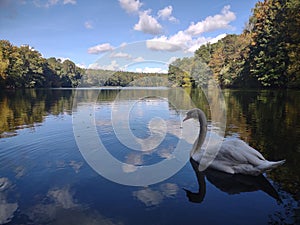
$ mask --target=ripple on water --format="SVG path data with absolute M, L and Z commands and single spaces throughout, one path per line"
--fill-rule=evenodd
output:
M 76 145 L 72 131 L 71 118 L 70 116 L 66 116 L 65 119 L 59 119 L 55 116 L 48 116 L 42 125 L 30 128 L 26 128 L 21 130 L 18 130 L 15 136 L 1 139 L 0 146 L 0 163 L 2 167 L 7 167 L 24 163 L 29 161 L 35 164 L 35 160 L 40 160 L 42 157 L 44 160 L 48 157 L 50 159 L 54 157 L 61 158 L 65 158 L 69 154 L 71 154 L 70 150 L 76 149 Z

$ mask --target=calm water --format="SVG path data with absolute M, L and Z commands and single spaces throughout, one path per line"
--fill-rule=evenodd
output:
M 195 165 L 189 162 L 173 176 L 159 183 L 145 187 L 127 186 L 110 181 L 96 173 L 84 159 L 77 146 L 73 131 L 72 120 L 72 113 L 76 114 L 79 109 L 72 109 L 75 94 L 75 90 L 20 90 L 0 92 L 0 224 L 99 224 L 103 225 L 122 224 L 138 225 L 143 224 L 264 224 L 300 224 L 300 169 L 299 165 L 300 155 L 300 91 L 251 91 L 223 90 L 227 108 L 227 124 L 226 135 L 241 138 L 261 152 L 270 160 L 287 159 L 285 165 L 260 177 L 234 176 L 208 170 L 201 173 L 193 169 Z M 114 107 L 129 103 L 125 101 L 114 102 L 120 90 L 102 90 L 97 97 L 97 101 L 94 106 L 94 113 L 96 129 L 104 145 L 116 159 L 136 166 L 154 164 L 169 157 L 174 150 L 178 141 L 177 133 L 181 125 L 181 119 L 176 108 L 169 103 L 166 97 L 152 97 L 140 99 L 130 110 L 129 125 L 133 134 L 137 137 L 143 139 L 151 135 L 148 125 L 155 118 L 163 118 L 168 132 L 161 144 L 154 151 L 137 152 L 126 147 L 118 139 L 111 124 L 111 114 Z M 199 90 L 187 90 L 197 107 L 204 109 L 210 115 L 204 96 Z M 89 91 L 81 91 L 85 95 L 89 96 Z M 144 90 L 146 95 L 150 96 L 148 90 Z

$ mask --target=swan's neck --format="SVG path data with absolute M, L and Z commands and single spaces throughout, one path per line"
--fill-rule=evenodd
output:
M 201 110 L 199 110 L 199 120 L 200 128 L 199 135 L 199 139 L 198 144 L 200 149 L 203 144 L 206 136 L 207 130 L 207 120 L 205 115 L 203 111 Z
M 207 120 L 205 114 L 202 110 L 198 109 L 198 118 L 200 126 L 200 129 L 198 139 L 197 139 L 192 151 L 191 154 L 192 156 L 196 151 L 200 151 L 203 144 L 205 140 L 207 131 Z

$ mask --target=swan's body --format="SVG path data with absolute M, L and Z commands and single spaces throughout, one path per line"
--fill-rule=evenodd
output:
M 269 161 L 264 158 L 261 153 L 260 153 L 240 139 L 234 138 L 226 138 L 223 142 L 219 150 L 214 159 L 209 166 L 211 168 L 232 174 L 243 174 L 254 175 L 256 176 L 283 164 L 285 160 L 274 162 Z M 201 147 L 205 139 L 207 131 L 207 123 L 205 115 L 203 111 L 199 109 L 193 109 L 188 111 L 187 115 L 184 121 L 188 119 L 193 118 L 199 121 L 200 125 L 200 129 L 199 136 L 193 148 L 191 156 L 195 161 L 200 162 L 203 155 L 203 151 L 201 151 Z

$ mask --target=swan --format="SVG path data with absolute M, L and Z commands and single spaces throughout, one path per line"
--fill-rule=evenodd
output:
M 261 173 L 259 176 L 255 176 L 240 174 L 231 174 L 209 168 L 203 171 L 198 171 L 198 163 L 191 158 L 190 163 L 195 173 L 198 183 L 198 192 L 192 192 L 184 188 L 183 188 L 190 202 L 196 203 L 200 203 L 204 200 L 206 193 L 206 180 L 213 185 L 218 189 L 223 192 L 230 194 L 228 195 L 238 194 L 246 192 L 253 192 L 261 190 L 262 191 L 271 197 L 275 199 L 279 203 L 283 203 L 278 193 L 269 181 Z
M 257 176 L 265 172 L 275 168 L 283 164 L 286 161 L 284 160 L 274 162 L 266 160 L 263 155 L 243 141 L 239 139 L 235 138 L 225 138 L 222 143 L 220 148 L 214 159 L 208 167 L 214 169 L 221 171 L 231 174 L 241 174 Z M 191 158 L 199 163 L 203 154 L 203 150 L 200 149 L 206 137 L 207 131 L 207 122 L 205 114 L 201 109 L 196 108 L 189 110 L 186 114 L 186 116 L 183 120 L 183 122 L 189 119 L 195 119 L 199 121 L 200 127 L 199 136 L 196 141 L 191 152 Z

